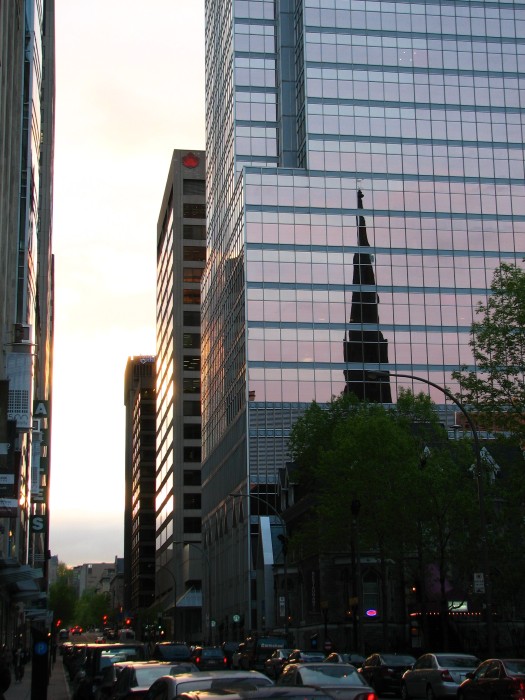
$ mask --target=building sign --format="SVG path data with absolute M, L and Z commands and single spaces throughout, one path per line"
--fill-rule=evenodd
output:
M 0 505 L 0 517 L 16 517 L 18 512 L 18 478 L 20 453 L 16 451 L 17 437 L 17 429 L 15 420 L 6 419 L 8 412 L 8 393 L 9 383 L 3 380 L 0 384 Z
M 311 570 L 307 577 L 308 593 L 307 598 L 309 605 L 309 612 L 320 612 L 320 601 L 319 597 L 320 589 L 320 575 L 319 570 Z
M 49 448 L 49 402 L 44 400 L 34 401 L 33 410 L 32 443 L 31 498 L 32 503 L 45 503 L 47 500 L 47 488 L 49 469 L 48 446 Z
M 485 593 L 484 573 L 474 573 L 474 580 L 473 589 L 474 593 Z
M 41 514 L 39 515 L 35 515 L 31 516 L 30 521 L 30 528 L 32 533 L 38 534 L 42 534 L 46 531 L 47 527 L 47 515 Z

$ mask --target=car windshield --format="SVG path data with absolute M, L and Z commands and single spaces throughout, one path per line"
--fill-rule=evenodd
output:
M 401 655 L 385 654 L 381 656 L 385 663 L 391 665 L 410 665 L 414 664 L 416 660 L 414 657 L 406 655 L 407 656 Z
M 324 663 L 317 666 L 312 666 L 299 669 L 300 676 L 304 684 L 325 685 L 364 685 L 365 683 L 361 676 L 357 673 L 356 669 L 348 665 L 336 664 L 333 665 Z
M 223 653 L 221 650 L 217 649 L 203 649 L 201 652 L 201 656 L 205 658 L 223 658 Z
M 311 662 L 321 661 L 325 658 L 323 654 L 321 653 L 306 653 L 302 654 L 302 656 L 305 661 L 313 661 Z
M 514 675 L 525 675 L 525 660 L 521 660 L 506 660 L 503 662 L 506 669 L 509 674 Z
M 157 648 L 157 654 L 162 658 L 170 660 L 174 659 L 183 658 L 189 658 L 190 654 L 188 647 L 184 645 L 180 644 L 181 645 L 159 645 Z
M 476 657 L 472 656 L 463 656 L 447 655 L 445 656 L 439 656 L 438 661 L 441 666 L 449 668 L 473 668 L 478 667 L 479 661 Z

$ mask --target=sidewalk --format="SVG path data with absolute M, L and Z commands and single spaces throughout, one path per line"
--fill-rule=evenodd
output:
M 70 695 L 69 688 L 61 656 L 57 654 L 56 662 L 53 666 L 47 690 L 47 700 L 70 700 Z M 31 662 L 25 665 L 25 671 L 23 679 L 21 683 L 16 683 L 13 676 L 10 687 L 4 694 L 6 700 L 31 700 Z M 44 692 L 42 698 L 46 697 Z

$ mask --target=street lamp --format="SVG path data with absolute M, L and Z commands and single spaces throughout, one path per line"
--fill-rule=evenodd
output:
M 172 544 L 176 545 L 178 544 L 186 546 L 186 545 L 194 547 L 200 551 L 202 557 L 206 560 L 208 585 L 207 613 L 208 617 L 208 631 L 210 644 L 213 644 L 213 624 L 211 600 L 211 569 L 210 560 L 208 554 L 200 544 L 190 541 L 176 541 Z
M 173 641 L 177 640 L 175 635 L 176 627 L 176 605 L 177 601 L 176 586 L 176 581 L 174 572 L 169 568 L 167 564 L 162 564 L 157 570 L 157 572 L 164 570 L 171 576 L 173 585 L 173 599 L 174 597 L 173 604 L 174 605 L 173 612 Z
M 478 431 L 470 415 L 462 404 L 450 391 L 426 378 L 407 373 L 373 370 L 364 371 L 370 379 L 379 378 L 400 377 L 422 382 L 440 391 L 456 405 L 464 416 L 472 433 L 476 462 L 476 476 L 478 495 L 482 559 L 482 563 L 485 589 L 486 623 L 489 656 L 494 656 L 494 633 L 492 615 L 492 605 L 491 584 L 489 572 L 489 560 L 488 547 L 483 476 L 483 468 Z
M 287 554 L 288 543 L 286 523 L 275 507 L 265 499 L 255 494 L 229 493 L 230 496 L 234 498 L 240 498 L 253 499 L 266 505 L 278 519 L 283 530 L 282 550 L 283 554 L 283 573 L 285 581 L 284 612 L 284 627 L 285 637 L 288 638 L 288 616 L 289 612 L 288 579 Z

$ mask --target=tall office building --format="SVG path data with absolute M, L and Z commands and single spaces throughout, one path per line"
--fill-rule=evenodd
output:
M 144 621 L 147 609 L 153 604 L 155 591 L 155 439 L 156 425 L 155 359 L 151 356 L 128 357 L 125 374 L 124 403 L 126 408 L 125 431 L 125 490 L 124 535 L 123 604 L 125 616 L 133 615 L 138 624 Z
M 24 599 L 27 620 L 46 618 L 39 607 L 43 605 L 45 583 L 37 583 L 45 576 L 48 551 L 49 501 L 54 284 L 52 246 L 52 210 L 55 78 L 54 51 L 54 0 L 14 0 L 0 5 L 0 271 L 0 473 L 2 477 L 0 488 L 0 590 L 2 603 L 0 636 L 4 642 L 4 624 L 9 615 L 9 604 Z M 25 597 L 16 589 L 15 577 L 26 590 Z M 2 610 L 7 600 L 7 611 Z
M 240 618 L 246 631 L 284 622 L 273 606 L 273 589 L 254 569 L 269 569 L 279 521 L 273 511 L 278 471 L 286 457 L 286 437 L 295 417 L 314 399 L 321 403 L 349 388 L 366 395 L 364 370 L 402 371 L 422 375 L 437 384 L 454 388 L 450 372 L 463 364 L 472 365 L 469 331 L 477 302 L 485 299 L 494 268 L 502 261 L 515 262 L 523 258 L 525 222 L 524 138 L 525 3 L 518 2 L 390 2 L 339 0 L 206 0 L 206 86 L 208 257 L 202 286 L 203 541 L 216 567 L 213 606 L 221 625 Z M 395 400 L 400 386 L 413 385 L 392 376 L 378 398 Z M 255 494 L 256 498 L 230 497 L 231 493 Z M 437 390 L 431 397 L 440 404 L 443 397 Z
M 205 152 L 175 150 L 172 157 L 157 225 L 157 321 L 156 506 L 156 587 L 158 602 L 169 621 L 171 633 L 178 638 L 201 642 L 203 555 L 201 547 L 201 490 L 200 319 L 200 284 L 206 255 Z

